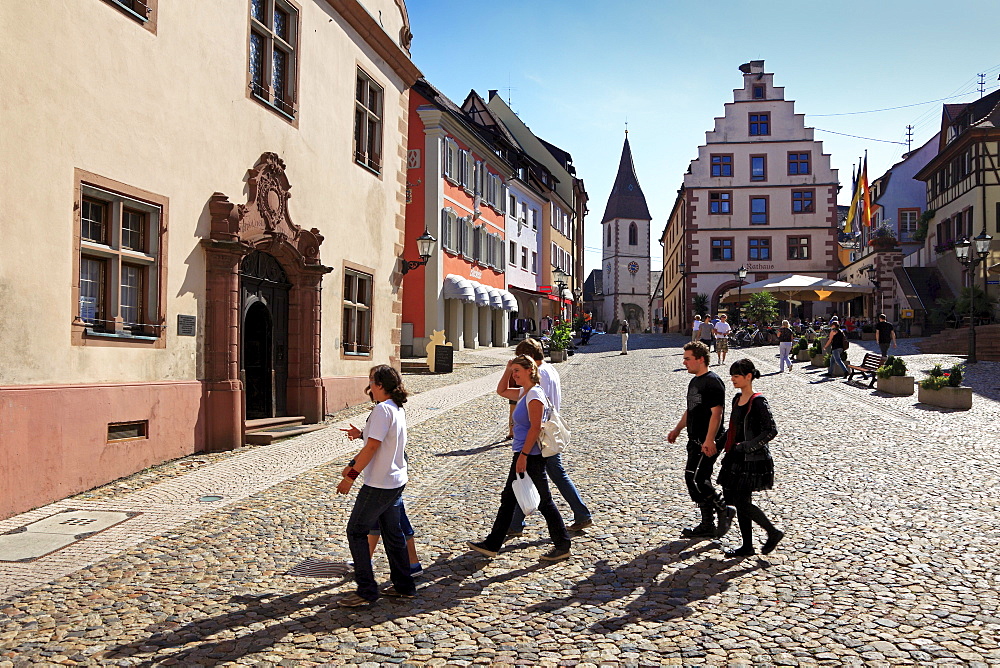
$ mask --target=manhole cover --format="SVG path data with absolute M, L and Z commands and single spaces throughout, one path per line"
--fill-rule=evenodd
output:
M 26 562 L 35 560 L 125 521 L 139 514 L 134 512 L 86 511 L 70 509 L 0 535 L 0 561 L 13 562 Z
M 219 501 L 223 499 L 223 497 L 218 495 L 205 495 L 196 499 L 200 502 L 215 502 Z
M 335 561 L 313 557 L 306 558 L 306 560 L 287 571 L 285 575 L 297 577 L 330 578 L 341 578 L 351 572 L 352 568 L 346 563 L 342 561 Z

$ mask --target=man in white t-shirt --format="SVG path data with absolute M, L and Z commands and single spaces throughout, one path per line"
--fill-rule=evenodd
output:
M 714 332 L 716 339 L 716 350 L 718 357 L 718 365 L 724 364 L 728 350 L 728 339 L 732 329 L 727 320 L 727 314 L 721 314 L 719 320 L 715 325 Z

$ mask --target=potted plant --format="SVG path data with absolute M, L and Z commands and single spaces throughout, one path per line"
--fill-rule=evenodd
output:
M 963 410 L 971 410 L 972 402 L 972 388 L 960 386 L 964 375 L 964 367 L 960 364 L 954 364 L 948 372 L 943 371 L 939 363 L 929 372 L 928 376 L 919 383 L 918 402 L 940 407 Z
M 911 396 L 914 392 L 915 378 L 907 375 L 906 361 L 902 358 L 897 356 L 888 356 L 884 365 L 877 370 L 877 389 L 882 392 L 898 396 Z
M 567 321 L 563 321 L 558 323 L 554 326 L 549 338 L 550 362 L 562 362 L 566 360 L 567 356 L 567 350 L 571 344 L 573 336 L 571 324 Z
M 828 359 L 826 361 L 820 341 L 817 339 L 807 351 L 812 365 L 819 367 L 823 367 L 827 366 Z
M 899 243 L 894 231 L 889 225 L 883 223 L 873 231 L 868 243 L 875 251 L 884 250 L 891 250 L 896 248 Z
M 835 377 L 842 377 L 846 375 L 842 369 L 838 366 L 834 366 L 830 374 Z M 822 356 L 822 366 L 829 369 L 832 353 L 828 353 Z M 846 350 L 841 352 L 841 358 L 846 365 L 849 362 Z
M 875 332 L 874 325 L 866 323 L 861 326 L 861 340 L 866 341 L 874 341 L 876 333 Z
M 811 359 L 809 351 L 809 343 L 805 336 L 802 336 L 792 348 L 792 353 L 795 357 L 795 360 L 801 362 L 807 362 Z

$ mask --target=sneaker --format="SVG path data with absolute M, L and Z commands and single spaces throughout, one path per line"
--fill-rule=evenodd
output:
M 467 546 L 471 549 L 485 556 L 492 558 L 497 556 L 498 552 L 489 550 L 484 543 L 479 543 L 471 541 L 467 541 Z
M 763 545 L 761 551 L 762 554 L 770 554 L 775 549 L 777 545 L 783 538 L 785 534 L 779 530 L 775 530 L 773 533 L 769 534 L 767 540 Z
M 418 562 L 414 564 L 410 564 L 410 575 L 413 576 L 421 573 L 423 569 L 421 564 Z
M 716 536 L 716 528 L 714 524 L 707 524 L 703 523 L 693 527 L 682 529 L 681 536 L 687 538 L 697 538 L 706 537 L 711 538 Z
M 416 593 L 403 593 L 398 591 L 395 586 L 391 584 L 381 590 L 381 594 L 393 598 L 402 598 L 411 599 L 416 597 Z
M 726 506 L 725 510 L 719 513 L 718 522 L 718 527 L 715 534 L 715 537 L 721 537 L 725 535 L 731 527 L 732 521 L 736 514 L 736 509 L 732 506 Z
M 587 518 L 587 519 L 575 522 L 568 527 L 568 530 L 571 531 L 578 532 L 593 525 L 593 521 L 591 518 Z
M 523 537 L 523 529 L 512 528 L 507 531 L 506 535 L 508 538 L 519 537 Z
M 741 546 L 740 548 L 724 550 L 724 554 L 728 557 L 733 558 L 751 556 L 757 553 L 752 546 Z
M 356 593 L 350 593 L 339 599 L 337 603 L 339 607 L 351 608 L 367 606 L 374 602 L 365 599 Z
M 570 549 L 560 550 L 557 548 L 552 548 L 552 549 L 540 556 L 539 559 L 543 561 L 556 562 L 568 559 L 571 555 Z

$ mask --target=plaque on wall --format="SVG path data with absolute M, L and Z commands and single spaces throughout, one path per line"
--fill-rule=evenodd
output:
M 451 373 L 453 370 L 453 346 L 447 345 L 439 345 L 435 346 L 434 369 L 434 373 Z
M 196 336 L 196 316 L 190 315 L 177 315 L 177 336 Z

